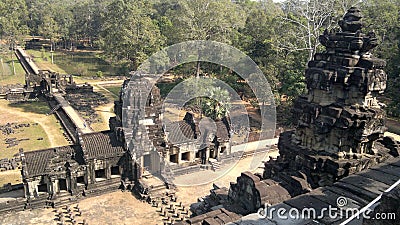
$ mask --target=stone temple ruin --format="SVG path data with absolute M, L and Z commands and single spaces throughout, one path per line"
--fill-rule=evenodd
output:
M 383 69 L 385 61 L 373 56 L 369 51 L 377 46 L 377 40 L 373 32 L 362 34 L 361 12 L 356 8 L 351 8 L 340 22 L 341 32 L 334 32 L 326 30 L 319 38 L 320 42 L 327 49 L 323 52 L 317 53 L 309 63 L 305 73 L 308 93 L 298 98 L 294 103 L 293 114 L 298 121 L 296 130 L 281 133 L 278 145 L 280 155 L 277 159 L 266 162 L 263 174 L 252 174 L 246 171 L 238 178 L 236 183 L 231 183 L 229 190 L 214 189 L 206 202 L 198 207 L 200 215 L 221 204 L 227 209 L 243 215 L 255 212 L 266 204 L 277 204 L 294 197 L 311 191 L 316 188 L 331 185 L 343 178 L 399 156 L 400 144 L 390 137 L 384 137 L 385 127 L 385 113 L 382 104 L 375 98 L 385 90 L 387 77 Z M 207 220 L 213 218 L 203 218 L 203 222 Z
M 64 126 L 70 133 L 74 133 L 71 145 L 29 152 L 20 152 L 25 200 L 4 206 L 0 205 L 0 211 L 15 210 L 39 207 L 45 205 L 55 207 L 67 204 L 86 196 L 98 195 L 121 188 L 131 190 L 138 190 L 143 198 L 148 198 L 154 189 L 161 191 L 173 188 L 172 175 L 186 174 L 204 169 L 218 169 L 215 164 L 210 164 L 208 160 L 227 157 L 230 152 L 230 132 L 228 117 L 216 122 L 216 131 L 207 135 L 210 139 L 200 148 L 196 140 L 201 137 L 201 131 L 199 124 L 191 113 L 187 113 L 183 120 L 172 123 L 170 130 L 166 130 L 161 123 L 161 100 L 159 88 L 154 87 L 149 96 L 141 95 L 147 88 L 149 76 L 138 76 L 125 81 L 121 91 L 119 100 L 115 101 L 114 111 L 116 116 L 109 119 L 110 131 L 84 133 L 71 121 L 66 113 L 56 104 L 61 104 L 61 100 L 57 100 L 57 94 L 48 96 L 50 104 Z M 175 134 L 172 129 L 179 129 L 190 141 L 170 143 Z M 157 185 L 147 183 L 140 178 L 155 174 L 159 179 Z M 72 93 L 80 93 L 83 88 L 67 85 L 65 92 Z M 137 100 L 123 107 L 123 100 L 126 94 Z M 123 119 L 131 118 L 126 127 L 122 126 Z M 137 112 L 146 114 L 143 120 L 139 120 Z M 127 88 L 129 83 L 136 85 L 134 90 Z M 141 112 L 141 103 L 145 103 L 145 112 Z M 83 87 L 91 91 L 91 86 Z M 126 141 L 131 137 L 131 142 Z M 148 139 L 143 136 L 148 135 Z
M 376 97 L 384 91 L 386 86 L 385 61 L 374 57 L 369 51 L 378 45 L 374 33 L 363 34 L 360 10 L 352 7 L 340 22 L 341 32 L 326 31 L 319 38 L 326 51 L 315 54 L 305 73 L 308 93 L 296 100 L 293 111 L 298 122 L 296 130 L 282 133 L 278 145 L 280 156 L 266 163 L 263 175 L 244 172 L 227 188 L 217 188 L 211 191 L 211 195 L 194 210 L 197 216 L 179 224 L 223 224 L 239 220 L 240 216 L 253 213 L 266 204 L 282 204 L 288 201 L 308 203 L 300 198 L 305 194 L 320 193 L 335 192 L 330 189 L 320 189 L 348 179 L 350 184 L 362 180 L 361 184 L 377 180 L 383 184 L 378 188 L 387 188 L 393 180 L 399 177 L 400 166 L 398 161 L 378 171 L 385 171 L 391 176 L 383 177 L 372 173 L 365 177 L 354 179 L 352 175 L 384 162 L 389 162 L 399 156 L 400 144 L 391 138 L 382 136 L 385 130 L 385 114 Z M 84 132 L 60 110 L 57 99 L 50 98 L 49 103 L 73 138 L 71 145 L 29 152 L 20 152 L 25 199 L 0 205 L 0 212 L 38 207 L 45 205 L 54 207 L 68 204 L 85 196 L 98 195 L 118 189 L 139 190 L 142 197 L 149 197 L 152 190 L 173 189 L 173 175 L 180 175 L 204 169 L 218 169 L 215 159 L 220 162 L 231 157 L 231 129 L 228 117 L 216 122 L 216 130 L 202 130 L 200 124 L 190 112 L 180 121 L 172 122 L 170 127 L 163 126 L 161 119 L 162 102 L 159 89 L 155 86 L 147 97 L 146 90 L 154 81 L 152 75 L 140 75 L 124 82 L 119 100 L 115 101 L 114 111 L 117 116 L 110 119 L 110 130 L 101 132 Z M 52 80 L 69 83 L 68 87 L 73 89 L 72 81 L 54 77 L 47 80 L 40 77 L 40 89 L 49 94 L 60 88 Z M 145 179 L 150 173 L 160 178 L 161 184 L 146 183 Z M 186 139 L 180 142 L 174 130 L 179 130 Z M 378 193 L 364 193 L 369 201 Z M 201 146 L 198 141 L 201 137 L 208 137 Z M 389 193 L 384 200 L 397 198 Z M 343 193 L 353 195 L 349 187 Z M 68 90 L 78 94 L 80 90 Z
M 391 157 L 396 156 L 395 149 L 390 147 L 394 141 L 389 138 L 382 138 L 385 130 L 385 113 L 382 105 L 377 101 L 376 97 L 385 90 L 387 77 L 383 69 L 386 61 L 376 58 L 369 51 L 377 46 L 377 39 L 372 31 L 366 35 L 361 32 L 362 23 L 360 11 L 356 8 L 351 8 L 339 23 L 342 32 L 334 33 L 326 31 L 319 38 L 322 45 L 327 48 L 324 52 L 315 54 L 314 59 L 308 63 L 308 68 L 305 72 L 308 94 L 297 99 L 294 105 L 293 115 L 298 115 L 298 124 L 296 130 L 283 133 L 279 141 L 280 157 L 276 162 L 266 164 L 265 177 L 280 177 L 284 171 L 288 174 L 301 170 L 304 178 L 313 188 L 333 183 L 339 179 L 384 161 Z
M 216 164 L 208 164 L 213 159 L 222 159 L 230 154 L 230 128 L 229 119 L 225 117 L 221 120 L 215 122 L 216 126 L 216 130 L 207 134 L 209 138 L 204 145 L 199 144 L 199 140 L 202 136 L 202 132 L 208 132 L 200 129 L 199 122 L 195 119 L 193 114 L 188 112 L 182 120 L 171 122 L 170 127 L 163 126 L 161 119 L 161 113 L 162 103 L 160 95 L 160 91 L 155 85 L 152 89 L 149 98 L 144 94 L 153 78 L 151 75 L 144 75 L 131 78 L 124 83 L 123 90 L 120 100 L 115 103 L 115 112 L 117 116 L 110 121 L 110 128 L 120 131 L 121 139 L 128 138 L 125 141 L 129 147 L 132 155 L 135 155 L 137 162 L 140 166 L 139 177 L 144 173 L 148 173 L 161 175 L 168 184 L 173 182 L 168 179 L 175 175 L 179 175 L 198 171 L 201 169 L 218 169 Z M 129 95 L 129 103 L 122 109 L 124 95 Z M 123 121 L 123 116 L 125 113 L 127 121 Z M 128 125 L 122 129 L 122 122 Z M 135 88 L 126 88 L 130 85 L 134 85 Z M 145 109 L 144 113 L 139 109 Z M 140 105 L 145 104 L 144 108 Z M 144 116 L 140 117 L 142 112 Z

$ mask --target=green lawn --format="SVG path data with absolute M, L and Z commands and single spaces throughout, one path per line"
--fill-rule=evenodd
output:
M 25 151 L 29 151 L 49 148 L 53 146 L 58 146 L 67 145 L 68 143 L 65 139 L 62 134 L 63 131 L 54 114 L 47 116 L 46 114 L 50 112 L 50 108 L 46 102 L 42 101 L 35 102 L 11 103 L 3 99 L 0 103 L 0 109 L 2 116 L 0 119 L 0 125 L 4 125 L 8 123 L 26 124 L 29 123 L 30 127 L 22 127 L 17 129 L 13 129 L 14 133 L 7 135 L 0 132 L 0 158 L 9 158 L 18 153 L 19 148 L 23 148 Z M 28 138 L 29 140 L 20 141 L 17 146 L 8 147 L 4 140 L 8 138 L 15 138 L 19 140 Z
M 119 93 L 121 89 L 121 86 L 102 86 L 106 89 L 111 92 L 114 96 L 113 95 L 115 101 L 116 100 L 119 98 Z
M 39 101 L 35 102 L 30 102 L 12 103 L 8 105 L 11 107 L 18 108 L 23 110 L 23 112 L 30 112 L 38 114 L 42 114 L 45 115 L 50 112 L 50 109 L 47 103 L 43 101 Z
M 4 59 L 3 60 L 3 64 L 2 66 L 0 62 L 0 85 L 4 85 L 11 84 L 19 83 L 23 84 L 25 79 L 25 72 L 23 68 L 14 55 L 13 59 L 15 67 L 15 69 L 16 75 L 13 75 L 12 61 L 11 57 L 9 53 L 6 54 L 0 54 L 0 58 Z
M 70 74 L 85 76 L 97 76 L 98 71 L 102 72 L 103 76 L 111 76 L 118 75 L 118 67 L 112 65 L 107 62 L 101 58 L 98 52 L 92 51 L 61 52 L 57 51 L 54 54 L 54 63 L 61 71 L 55 71 Z M 46 51 L 32 50 L 27 50 L 28 53 L 33 56 L 35 61 L 39 66 L 43 63 L 45 67 L 51 68 L 51 56 L 50 52 Z
M 26 127 L 15 129 L 13 134 L 5 135 L 0 132 L 0 158 L 11 158 L 18 154 L 20 148 L 22 148 L 26 151 L 31 151 L 41 149 L 50 148 L 50 142 L 43 128 L 39 125 L 33 125 L 35 124 L 28 121 L 23 121 L 19 120 L 17 124 L 25 123 L 29 123 L 31 127 Z M 16 140 L 20 140 L 17 146 L 8 147 L 5 141 L 6 139 L 10 139 L 15 138 Z M 23 139 L 30 139 L 28 140 L 21 140 Z
M 171 91 L 175 86 L 181 82 L 181 80 L 177 80 L 177 81 L 169 83 L 157 83 L 156 85 L 160 90 L 161 97 L 165 98 Z

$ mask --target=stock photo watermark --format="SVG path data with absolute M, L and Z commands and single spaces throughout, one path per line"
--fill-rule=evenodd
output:
M 372 210 L 368 209 L 364 210 L 357 208 L 352 207 L 348 207 L 348 198 L 341 196 L 336 199 L 336 206 L 329 205 L 328 207 L 324 207 L 318 210 L 314 208 L 307 207 L 299 209 L 293 207 L 288 209 L 289 208 L 271 206 L 270 204 L 265 204 L 265 206 L 257 211 L 257 214 L 260 219 L 269 219 L 290 220 L 309 219 L 316 220 L 325 218 L 329 218 L 334 220 L 339 219 L 346 219 L 354 216 L 356 220 L 361 218 L 365 219 L 378 220 L 396 220 L 396 213 L 392 213 L 388 212 L 380 213 L 378 212 L 374 214 Z
M 146 106 L 150 95 L 158 80 L 171 69 L 184 64 L 198 62 L 206 62 L 222 66 L 232 71 L 247 83 L 257 100 L 260 114 L 260 132 L 257 140 L 252 140 L 252 144 L 262 140 L 273 139 L 275 134 L 276 118 L 276 112 L 274 98 L 271 88 L 265 76 L 253 60 L 241 51 L 229 45 L 213 41 L 189 41 L 173 45 L 161 50 L 150 57 L 133 73 L 130 81 L 123 93 L 123 119 L 122 123 L 126 131 L 125 138 L 130 151 L 137 162 L 143 161 L 144 156 L 149 154 L 149 149 L 156 149 L 158 146 L 148 147 L 153 144 L 146 131 L 146 125 L 153 123 L 148 119 L 153 113 Z M 199 120 L 199 135 L 195 138 L 186 136 L 174 122 L 179 120 L 177 114 L 168 114 L 169 111 L 181 111 L 187 102 L 197 98 L 206 98 L 216 102 L 214 109 L 216 112 L 221 108 L 225 108 L 228 116 L 231 135 L 237 134 L 240 144 L 236 145 L 237 152 L 242 154 L 249 148 L 248 139 L 251 129 L 248 113 L 239 95 L 229 84 L 218 78 L 202 77 L 188 78 L 174 87 L 162 102 L 162 107 L 161 117 L 156 120 L 161 120 L 161 124 L 170 144 L 176 146 L 197 146 L 198 150 L 206 148 L 210 140 L 208 134 L 217 132 L 218 119 L 207 116 L 201 116 Z M 153 153 L 152 159 L 147 161 L 147 168 L 161 168 L 161 174 L 173 179 L 175 175 L 168 162 L 169 158 L 157 153 Z M 199 181 L 195 180 L 182 182 L 175 181 L 175 185 L 190 186 L 208 183 L 225 175 L 234 167 L 241 157 L 235 157 L 229 168 L 218 171 L 219 177 L 211 176 Z M 260 147 L 267 148 L 271 147 L 260 143 L 255 149 L 252 159 L 248 166 L 247 171 L 257 168 L 266 157 L 267 151 L 257 152 Z M 221 119 L 218 114 L 214 117 Z

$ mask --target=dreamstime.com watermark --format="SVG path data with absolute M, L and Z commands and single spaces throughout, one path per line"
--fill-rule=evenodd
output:
M 336 202 L 337 206 L 329 206 L 321 209 L 309 208 L 307 207 L 302 209 L 292 208 L 274 207 L 269 204 L 265 204 L 264 208 L 260 208 L 257 212 L 259 218 L 264 219 L 271 219 L 288 220 L 309 219 L 316 220 L 325 218 L 336 219 L 346 219 L 355 216 L 355 219 L 359 219 L 361 218 L 365 219 L 378 220 L 396 220 L 396 213 L 384 212 L 374 214 L 372 210 L 368 209 L 362 212 L 359 208 L 346 207 L 348 202 L 346 197 L 338 197 Z
M 150 173 L 159 174 L 170 179 L 174 179 L 174 185 L 189 186 L 205 184 L 213 181 L 229 172 L 240 159 L 243 153 L 252 150 L 254 154 L 245 170 L 255 170 L 267 157 L 267 150 L 272 144 L 263 144 L 262 140 L 273 139 L 275 134 L 276 118 L 275 98 L 266 77 L 254 61 L 243 52 L 227 44 L 211 41 L 198 40 L 184 42 L 169 46 L 155 53 L 139 66 L 137 70 L 133 73 L 128 85 L 124 88 L 123 97 L 122 123 L 126 142 L 133 158 L 137 162 L 142 163 Z M 168 162 L 171 158 L 159 153 L 154 153 L 155 149 L 159 149 L 148 135 L 146 125 L 152 125 L 154 121 L 160 121 L 169 146 L 178 146 L 185 151 L 185 159 L 182 155 L 174 156 L 174 163 L 180 160 L 192 160 L 197 155 L 203 161 L 213 158 L 218 150 L 206 150 L 213 138 L 212 134 L 217 134 L 218 124 L 216 120 L 202 115 L 198 122 L 199 126 L 199 135 L 185 135 L 184 129 L 176 126 L 176 122 L 181 120 L 178 113 L 171 113 L 178 111 L 183 112 L 189 101 L 205 98 L 218 102 L 215 110 L 221 106 L 229 106 L 226 114 L 229 125 L 230 140 L 234 146 L 224 152 L 235 152 L 235 157 L 230 159 L 230 165 L 226 166 L 211 176 L 202 177 L 202 179 L 190 179 L 176 180 L 175 175 Z M 150 115 L 156 115 L 152 107 L 147 107 L 148 99 L 158 80 L 172 69 L 185 64 L 198 62 L 215 64 L 228 69 L 242 79 L 254 94 L 254 100 L 260 113 L 259 121 L 260 127 L 257 137 L 251 138 L 253 144 L 248 144 L 251 129 L 250 122 L 250 117 L 240 96 L 230 85 L 218 76 L 211 78 L 206 75 L 184 80 L 167 93 L 166 97 L 162 101 L 161 117 L 153 120 Z

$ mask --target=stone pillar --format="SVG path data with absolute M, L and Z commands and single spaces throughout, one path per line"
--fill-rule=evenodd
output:
M 107 165 L 105 169 L 106 177 L 106 179 L 111 179 L 111 167 L 112 166 L 108 165 L 108 162 Z
M 48 187 L 48 193 L 51 194 L 56 194 L 57 192 L 57 183 L 56 185 L 57 179 L 55 177 L 51 177 L 49 180 Z
M 95 183 L 94 174 L 94 170 L 93 166 L 91 162 L 89 162 L 87 168 L 86 166 L 87 176 L 88 184 L 91 184 Z
M 76 177 L 69 176 L 71 177 L 67 178 L 67 181 L 69 178 L 69 182 L 67 182 L 67 184 L 70 183 L 70 187 L 67 186 L 67 190 L 74 191 L 77 187 L 77 182 Z
M 195 153 L 196 154 L 194 150 L 191 150 L 189 153 L 189 161 L 194 161 L 195 157 Z
M 28 183 L 25 183 L 23 184 L 24 188 L 24 194 L 25 198 L 30 198 L 31 196 L 31 195 Z
M 27 195 L 31 197 L 34 197 L 35 195 L 35 191 L 37 194 L 38 189 L 37 191 L 37 182 L 32 180 L 27 180 Z
M 207 162 L 210 157 L 210 149 L 208 146 L 205 150 L 205 155 L 206 153 L 205 158 L 205 163 L 207 163 Z

